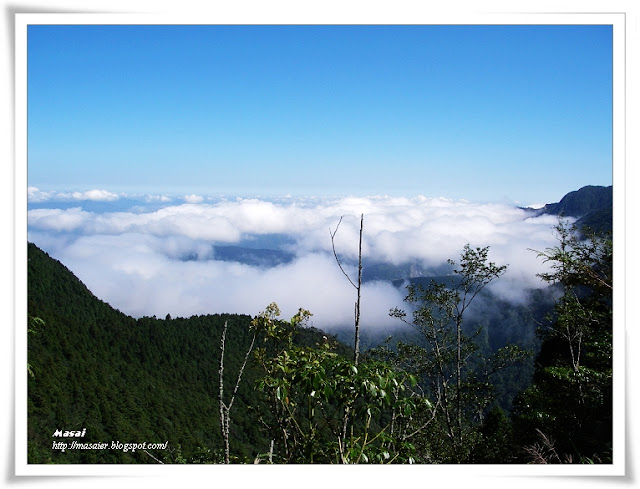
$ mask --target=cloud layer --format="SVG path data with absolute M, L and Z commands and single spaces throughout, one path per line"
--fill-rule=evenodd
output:
M 68 193 L 66 192 L 47 192 L 41 191 L 36 187 L 30 186 L 28 189 L 28 198 L 30 202 L 42 202 L 50 200 L 62 200 L 91 201 L 111 201 L 119 199 L 119 195 L 105 190 L 95 189 L 82 192 L 77 191 Z
M 291 315 L 301 306 L 314 312 L 314 324 L 323 328 L 352 324 L 355 291 L 337 267 L 331 251 L 330 230 L 341 224 L 335 240 L 337 250 L 347 264 L 357 256 L 360 215 L 364 214 L 363 254 L 366 259 L 393 264 L 415 263 L 426 269 L 438 267 L 449 258 L 457 259 L 465 244 L 491 247 L 490 259 L 498 264 L 509 264 L 508 272 L 495 286 L 495 290 L 511 300 L 520 300 L 527 289 L 542 285 L 536 275 L 544 266 L 529 249 L 541 250 L 556 244 L 552 229 L 557 220 L 554 216 L 533 217 L 524 210 L 506 204 L 481 204 L 437 198 L 397 198 L 385 197 L 326 199 L 284 199 L 277 201 L 245 199 L 211 201 L 195 195 L 186 195 L 181 203 L 168 202 L 152 211 L 140 207 L 102 212 L 84 210 L 81 205 L 65 208 L 35 208 L 28 211 L 29 238 L 67 266 L 100 298 L 130 315 L 185 316 L 221 312 L 256 314 L 272 301 L 278 302 L 285 315 Z M 274 235 L 287 236 L 286 249 L 296 255 L 292 262 L 267 269 L 214 259 L 213 245 L 259 242 Z M 373 325 L 389 324 L 388 309 L 402 303 L 403 293 L 388 283 L 372 282 L 365 285 L 363 293 L 363 322 Z M 107 200 L 112 194 L 101 191 L 68 194 L 69 200 L 78 201 L 81 197 Z M 34 191 L 33 196 L 44 198 Z

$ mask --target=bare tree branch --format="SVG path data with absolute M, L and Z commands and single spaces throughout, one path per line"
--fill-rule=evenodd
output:
M 335 247 L 335 241 L 334 239 L 336 235 L 343 218 L 343 216 L 341 216 L 336 228 L 333 232 L 329 229 L 330 233 L 333 253 L 336 261 L 340 269 L 345 276 L 354 288 L 359 288 L 352 280 L 346 272 L 343 267 L 337 254 Z
M 224 401 L 224 381 L 223 377 L 224 369 L 224 358 L 226 333 L 228 325 L 228 321 L 225 321 L 221 337 L 221 352 L 219 368 L 219 404 L 221 431 L 225 447 L 225 463 L 230 464 L 230 454 L 229 439 L 230 411 L 234 401 L 241 379 L 242 375 L 255 342 L 256 334 L 254 333 L 250 346 L 245 356 L 243 363 L 241 367 L 228 405 Z
M 157 458 L 151 454 L 145 449 L 143 449 L 144 454 L 145 453 L 152 458 L 157 462 L 161 464 L 165 464 Z
M 334 232 L 329 229 L 331 238 L 333 254 L 340 269 L 345 276 L 357 292 L 357 297 L 354 310 L 355 331 L 354 352 L 354 362 L 357 366 L 359 358 L 360 329 L 360 317 L 362 274 L 362 251 L 363 223 L 364 215 L 361 213 L 359 238 L 358 259 L 358 272 L 357 285 L 349 276 L 344 269 L 337 254 L 335 246 L 335 237 L 344 216 L 341 216 Z

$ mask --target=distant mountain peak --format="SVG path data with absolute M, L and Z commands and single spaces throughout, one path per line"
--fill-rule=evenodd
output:
M 578 218 L 576 225 L 581 228 L 587 227 L 597 232 L 604 232 L 612 230 L 613 210 L 613 186 L 595 186 L 589 185 L 568 193 L 557 203 L 547 204 L 540 210 L 540 214 L 548 214 L 574 217 Z

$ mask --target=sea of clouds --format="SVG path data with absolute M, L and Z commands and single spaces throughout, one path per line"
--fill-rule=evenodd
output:
M 257 198 L 214 199 L 193 194 L 178 198 L 165 195 L 123 195 L 101 190 L 78 192 L 45 192 L 29 187 L 28 239 L 68 267 L 97 296 L 132 317 L 170 314 L 175 317 L 224 312 L 256 315 L 274 300 L 288 318 L 301 306 L 313 312 L 313 325 L 328 329 L 353 323 L 355 290 L 338 267 L 333 255 L 330 233 L 340 224 L 334 243 L 347 271 L 355 281 L 360 217 L 364 214 L 363 257 L 367 260 L 399 265 L 408 263 L 435 270 L 450 258 L 457 259 L 465 244 L 490 248 L 489 259 L 499 265 L 508 264 L 508 272 L 491 286 L 494 292 L 511 301 L 526 301 L 527 291 L 543 285 L 537 276 L 546 266 L 531 250 L 543 250 L 558 243 L 552 229 L 557 223 L 557 216 L 537 215 L 511 204 L 500 203 L 478 203 L 420 196 L 409 198 L 388 197 L 302 198 L 263 199 Z M 290 262 L 267 268 L 216 259 L 213 246 L 241 244 L 257 247 L 275 236 L 280 238 L 280 248 L 296 255 Z M 405 292 L 386 281 L 365 282 L 362 294 L 362 322 L 373 327 L 392 324 L 387 311 L 402 304 Z

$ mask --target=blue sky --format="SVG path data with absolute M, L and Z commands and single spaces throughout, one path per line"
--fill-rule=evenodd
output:
M 608 26 L 89 26 L 32 25 L 28 32 L 28 184 L 44 190 L 108 190 L 242 195 L 347 195 L 440 196 L 478 201 L 553 202 L 581 186 L 612 184 L 612 27 Z

